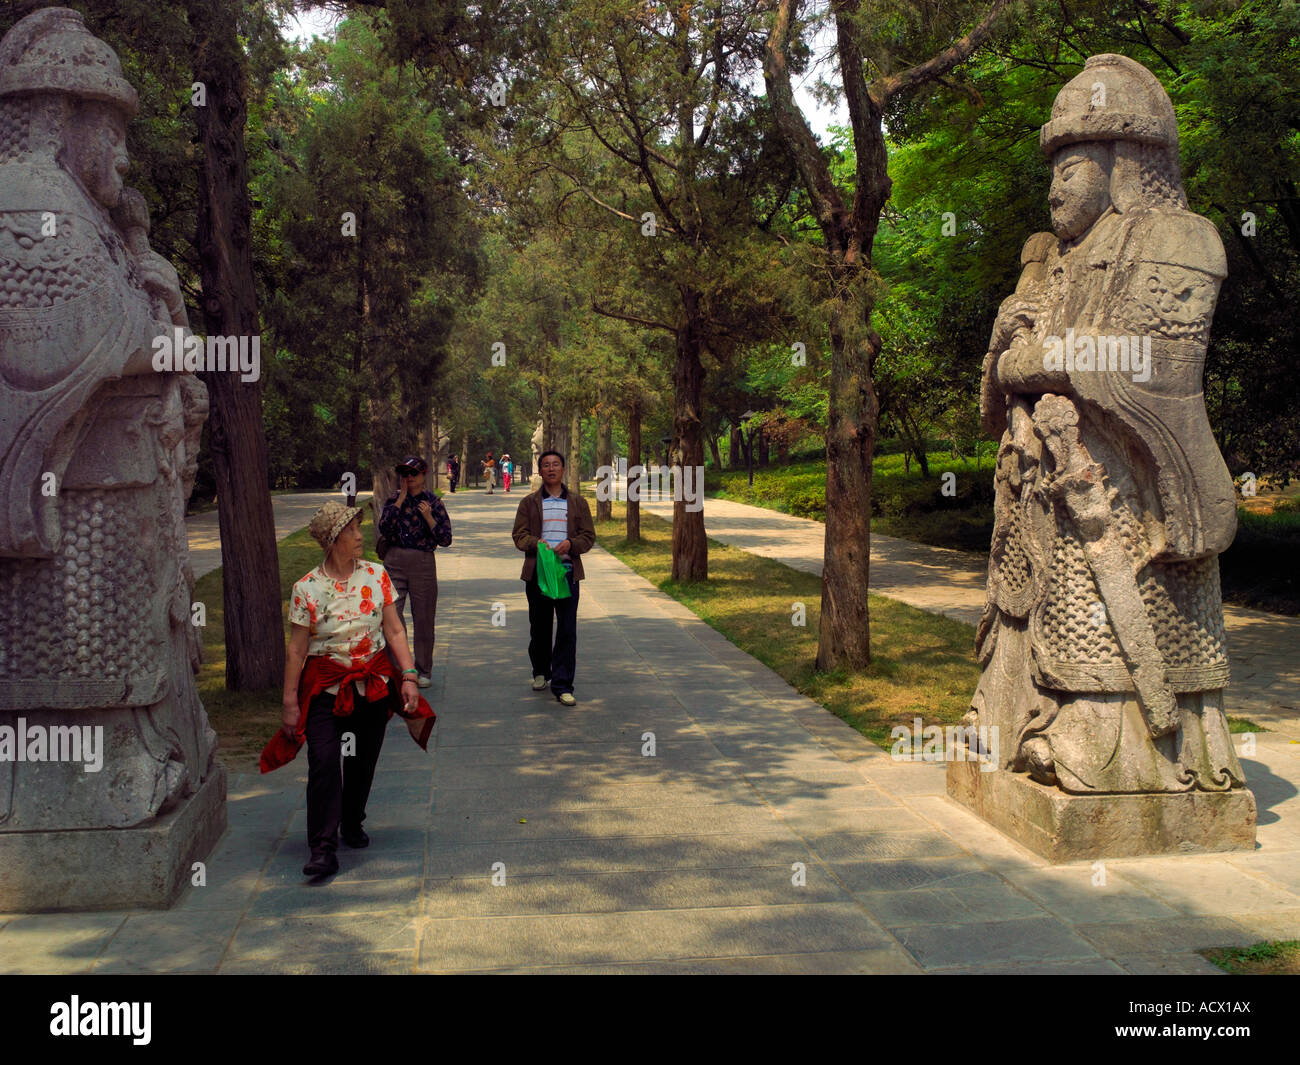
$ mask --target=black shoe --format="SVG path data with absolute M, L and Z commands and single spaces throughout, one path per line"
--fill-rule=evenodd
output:
M 310 877 L 320 877 L 333 875 L 338 872 L 339 864 L 335 852 L 331 850 L 317 850 L 312 853 L 310 861 L 303 867 L 303 874 Z
M 362 828 L 358 827 L 354 829 L 343 829 L 341 832 L 341 838 L 343 843 L 353 849 L 361 849 L 367 847 L 371 840 Z

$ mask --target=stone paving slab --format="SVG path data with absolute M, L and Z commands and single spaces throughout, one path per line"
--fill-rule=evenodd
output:
M 1089 862 L 1052 868 L 946 798 L 941 765 L 896 762 L 599 549 L 588 556 L 580 609 L 578 707 L 569 710 L 528 686 L 526 608 L 509 529 L 515 503 L 506 497 L 458 494 L 448 498 L 457 539 L 440 560 L 440 612 L 432 697 L 441 719 L 428 753 L 417 750 L 396 720 L 387 735 L 366 824 L 373 844 L 362 851 L 340 850 L 341 873 L 322 884 L 303 879 L 305 758 L 268 776 L 235 772 L 230 781 L 230 828 L 206 863 L 206 887 L 191 887 L 172 911 L 0 917 L 0 970 L 18 972 L 411 973 L 415 972 L 758 973 L 1216 972 L 1195 950 L 1300 934 L 1300 748 L 1278 734 L 1262 735 L 1246 769 L 1260 784 L 1260 846 L 1255 853 L 1107 862 L 1104 887 Z M 505 629 L 490 625 L 495 602 L 507 605 Z M 657 736 L 654 757 L 641 754 L 644 730 Z
M 955 923 L 927 922 L 893 930 L 899 942 L 928 970 L 968 967 L 1013 962 L 1057 963 L 1063 961 L 1100 962 L 1098 951 L 1064 922 L 1051 917 L 1033 916 L 1020 919 Z
M 616 913 L 503 918 L 427 919 L 420 946 L 419 968 L 424 973 L 503 967 L 525 957 L 537 963 L 583 965 L 627 961 L 661 961 L 756 954 L 801 953 L 888 947 L 891 943 L 888 935 L 851 902 L 668 910 L 647 910 Z
M 774 955 L 733 958 L 712 958 L 636 963 L 575 966 L 525 967 L 484 971 L 496 974 L 587 975 L 860 975 L 918 975 L 924 972 L 900 947 L 893 946 L 873 950 Z

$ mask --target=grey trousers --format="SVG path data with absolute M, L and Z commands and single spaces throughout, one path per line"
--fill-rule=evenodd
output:
M 431 673 L 433 648 L 435 644 L 435 623 L 438 591 L 435 553 L 392 546 L 387 553 L 383 563 L 392 581 L 398 615 L 405 621 L 404 610 L 408 595 L 411 604 L 414 639 L 413 655 L 415 667 L 421 675 L 427 676 Z

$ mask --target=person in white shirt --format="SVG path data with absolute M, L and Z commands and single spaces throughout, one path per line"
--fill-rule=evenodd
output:
M 580 555 L 590 550 L 597 538 L 588 503 L 578 493 L 570 494 L 563 483 L 564 459 L 558 451 L 546 451 L 538 459 L 543 485 L 519 502 L 512 536 L 516 545 L 526 555 L 521 577 L 526 583 L 530 628 L 529 654 L 533 672 L 533 690 L 542 691 L 549 683 L 552 692 L 565 707 L 577 705 L 573 691 L 576 666 L 576 620 L 580 582 L 584 576 Z M 570 597 L 553 601 L 540 590 L 536 573 L 538 542 L 546 542 L 566 565 Z M 554 645 L 551 640 L 553 618 L 555 625 Z

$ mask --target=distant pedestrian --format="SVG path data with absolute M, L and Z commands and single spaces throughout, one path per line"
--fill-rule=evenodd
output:
M 530 622 L 529 655 L 533 673 L 533 690 L 542 691 L 549 682 L 553 694 L 565 706 L 577 705 L 573 692 L 576 667 L 576 620 L 580 582 L 584 577 L 580 555 L 594 547 L 596 532 L 587 502 L 578 493 L 570 494 L 563 482 L 564 458 L 558 451 L 545 451 L 539 461 L 542 485 L 519 502 L 512 535 L 517 548 L 526 554 L 520 579 L 525 580 Z M 540 588 L 536 571 L 538 542 L 543 541 L 554 550 L 564 565 L 571 596 L 559 600 L 549 598 Z M 554 642 L 552 646 L 552 617 L 556 621 Z
M 482 463 L 483 472 L 486 483 L 486 494 L 492 494 L 494 486 L 496 462 L 493 456 L 493 451 L 488 451 Z
M 404 608 L 408 593 L 411 601 L 414 636 L 414 658 L 420 687 L 430 687 L 438 592 L 435 550 L 452 544 L 452 528 L 445 506 L 435 495 L 425 490 L 426 463 L 417 456 L 410 456 L 394 468 L 402 482 L 399 491 L 388 498 L 383 508 L 378 531 L 390 544 L 383 562 L 393 582 L 397 615 L 404 620 Z
M 450 482 L 450 492 L 455 493 L 458 484 L 460 472 L 460 463 L 454 454 L 447 459 L 447 471 Z
M 508 452 L 502 455 L 500 464 L 501 468 L 504 490 L 507 494 L 511 488 L 511 482 L 513 470 L 513 465 Z

